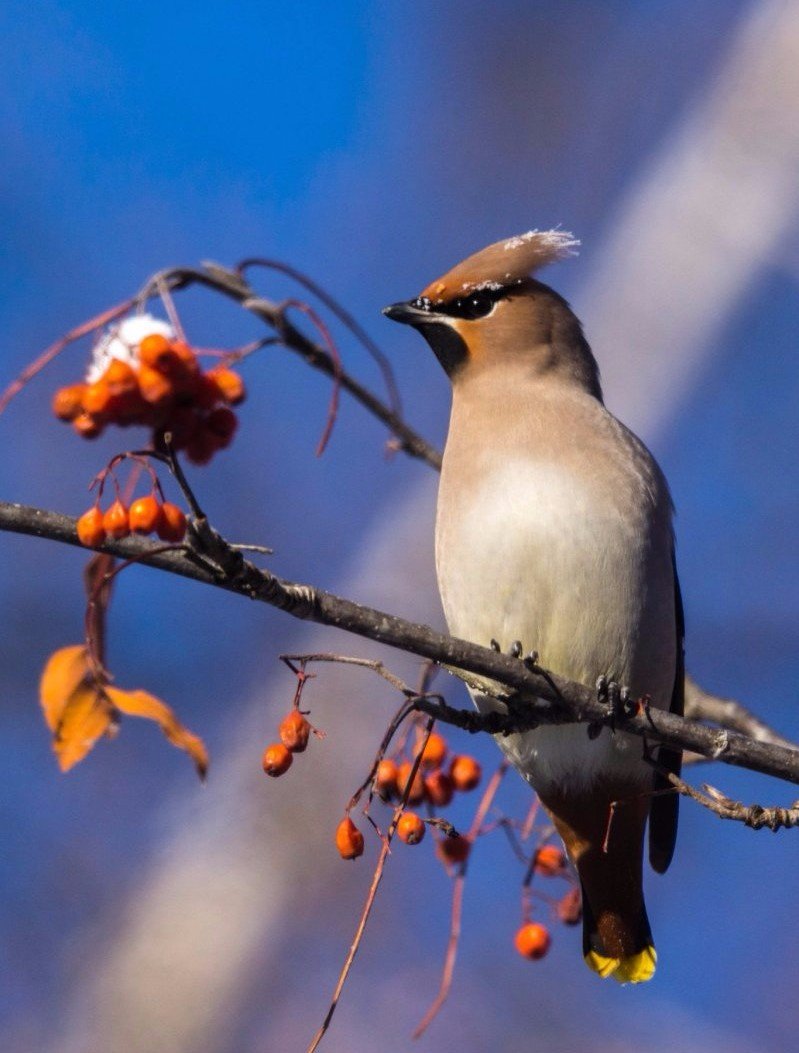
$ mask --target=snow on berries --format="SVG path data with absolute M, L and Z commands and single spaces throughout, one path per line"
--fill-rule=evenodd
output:
M 149 314 L 137 314 L 128 317 L 105 333 L 94 347 L 84 382 L 60 388 L 53 397 L 52 411 L 59 420 L 70 423 L 78 434 L 89 439 L 98 437 L 108 425 L 128 426 L 141 425 L 151 429 L 154 446 L 158 449 L 165 434 L 170 432 L 174 448 L 184 451 L 189 460 L 198 465 L 207 464 L 218 451 L 230 446 L 238 426 L 238 418 L 231 408 L 244 400 L 246 392 L 243 380 L 234 370 L 221 363 L 204 372 L 194 350 L 178 336 L 168 323 Z

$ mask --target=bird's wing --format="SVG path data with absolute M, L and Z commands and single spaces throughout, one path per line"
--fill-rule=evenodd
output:
M 679 794 L 675 791 L 663 793 L 670 785 L 664 775 L 659 772 L 655 775 L 654 788 L 656 794 L 652 799 L 649 822 L 649 858 L 654 871 L 664 873 L 670 864 L 674 851 L 678 824 Z M 674 567 L 675 611 L 676 619 L 677 657 L 670 712 L 683 716 L 685 671 L 684 650 L 684 611 L 674 555 L 672 550 L 672 560 Z M 661 746 L 655 756 L 661 770 L 680 775 L 682 761 L 682 751 Z

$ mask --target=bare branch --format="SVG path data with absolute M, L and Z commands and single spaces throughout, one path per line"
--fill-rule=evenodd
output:
M 756 830 L 766 827 L 775 832 L 782 828 L 791 828 L 799 826 L 799 800 L 787 807 L 777 806 L 765 807 L 757 804 L 747 805 L 734 801 L 710 785 L 704 784 L 701 791 L 694 788 L 673 773 L 665 773 L 668 779 L 679 794 L 689 797 L 721 818 L 739 821 Z
M 516 698 L 508 699 L 515 720 L 522 713 L 524 724 L 584 722 L 598 727 L 608 726 L 640 736 L 649 741 L 667 744 L 791 782 L 799 784 L 799 750 L 758 741 L 725 729 L 713 729 L 660 710 L 640 706 L 630 713 L 602 702 L 590 688 L 536 668 L 522 660 L 453 637 L 307 585 L 285 581 L 252 564 L 210 529 L 201 552 L 161 551 L 156 543 L 133 537 L 120 541 L 107 541 L 100 550 L 267 603 L 296 617 L 335 627 L 485 679 L 494 694 L 504 689 Z M 57 513 L 20 505 L 0 503 L 0 529 L 44 538 L 79 546 L 74 519 Z

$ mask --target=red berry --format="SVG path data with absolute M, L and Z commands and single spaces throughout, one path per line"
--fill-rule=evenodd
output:
M 348 815 L 338 825 L 335 838 L 337 848 L 342 858 L 346 860 L 353 860 L 361 856 L 364 850 L 364 836 L 352 821 Z
M 219 446 L 216 436 L 204 427 L 197 430 L 187 443 L 185 448 L 187 458 L 194 464 L 200 466 L 209 463 Z
M 399 769 L 395 762 L 389 759 L 383 759 L 378 764 L 374 781 L 375 790 L 383 800 L 388 800 L 398 794 L 398 787 L 397 782 Z
M 126 537 L 130 532 L 130 530 L 127 507 L 117 498 L 105 513 L 103 519 L 103 526 L 107 535 L 112 538 L 119 539 Z
M 430 734 L 425 746 L 421 761 L 421 767 L 428 770 L 433 770 L 441 766 L 447 753 L 448 747 L 445 738 L 441 735 L 434 732 Z
M 436 845 L 436 853 L 443 862 L 448 865 L 454 865 L 462 863 L 468 858 L 471 850 L 471 843 L 466 837 L 460 836 L 450 837 L 448 836 L 438 841 Z
M 170 379 L 166 375 L 143 363 L 138 370 L 138 382 L 140 393 L 148 404 L 161 406 L 174 396 L 174 387 Z
M 564 871 L 566 863 L 566 859 L 562 850 L 555 845 L 544 845 L 537 849 L 535 855 L 534 866 L 535 872 L 543 876 L 555 876 L 560 874 Z
M 263 753 L 262 764 L 264 770 L 266 774 L 272 777 L 278 777 L 284 774 L 290 767 L 293 761 L 293 754 L 281 743 L 275 743 L 268 746 Z
M 81 544 L 91 548 L 101 545 L 105 541 L 106 533 L 103 523 L 104 519 L 102 511 L 95 505 L 80 516 L 77 522 L 77 533 Z
M 226 367 L 217 367 L 209 371 L 206 375 L 218 388 L 224 401 L 232 405 L 237 405 L 245 399 L 245 388 L 242 378 L 234 371 Z
M 545 956 L 549 949 L 551 941 L 550 935 L 546 927 L 538 923 L 528 923 L 521 926 L 517 932 L 514 939 L 516 949 L 521 956 L 533 960 L 537 960 Z
M 103 378 L 112 396 L 124 394 L 137 389 L 137 375 L 129 364 L 118 359 L 112 359 L 108 366 Z
M 176 543 L 182 541 L 186 532 L 187 523 L 186 516 L 180 508 L 170 502 L 164 502 L 161 508 L 160 518 L 156 529 L 159 538 L 165 541 Z
M 161 506 L 154 496 L 149 495 L 136 500 L 131 504 L 128 515 L 130 529 L 134 532 L 146 535 L 157 531 L 161 517 Z
M 82 403 L 86 388 L 86 384 L 78 384 L 64 387 L 56 391 L 52 401 L 52 409 L 55 416 L 62 421 L 73 421 L 81 412 L 83 408 Z
M 396 830 L 397 836 L 404 842 L 410 845 L 418 844 L 425 836 L 426 828 L 425 824 L 419 816 L 412 812 L 407 811 L 403 813 L 398 822 Z
M 73 429 L 83 438 L 92 439 L 96 438 L 103 432 L 103 425 L 100 420 L 83 410 L 72 422 Z
M 440 769 L 427 774 L 424 778 L 425 797 L 434 808 L 445 808 L 451 803 L 454 793 L 454 785 L 450 776 Z
M 144 337 L 139 344 L 139 357 L 140 363 L 151 369 L 165 374 L 178 360 L 170 341 L 165 335 L 156 333 Z
M 556 911 L 559 918 L 565 925 L 578 925 L 582 918 L 582 899 L 580 889 L 575 887 L 565 893 L 563 897 L 559 900 L 556 906 Z
M 307 748 L 311 726 L 304 716 L 298 710 L 294 709 L 282 720 L 279 726 L 279 736 L 284 746 L 293 753 L 303 752 Z
M 450 775 L 456 790 L 464 792 L 473 790 L 479 784 L 482 774 L 481 766 L 475 758 L 467 755 L 457 755 L 453 758 L 450 768 Z
M 420 803 L 424 798 L 424 781 L 420 771 L 417 770 L 407 796 L 407 803 L 412 804 Z M 404 795 L 408 784 L 413 766 L 410 762 L 405 762 L 399 766 L 397 774 L 397 790 L 400 797 Z

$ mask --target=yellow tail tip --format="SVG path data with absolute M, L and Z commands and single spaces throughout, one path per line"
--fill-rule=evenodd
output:
M 649 981 L 654 974 L 656 967 L 657 955 L 654 947 L 650 945 L 634 955 L 622 958 L 615 958 L 602 955 L 595 951 L 589 951 L 585 958 L 587 965 L 604 979 L 611 975 L 618 983 L 640 983 Z

